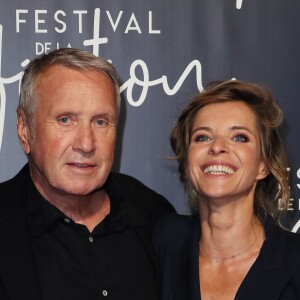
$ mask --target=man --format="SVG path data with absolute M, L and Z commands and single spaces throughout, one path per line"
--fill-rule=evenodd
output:
M 157 289 L 155 273 L 155 262 L 151 244 L 151 228 L 156 218 L 174 210 L 165 199 L 129 176 L 111 173 L 116 135 L 120 98 L 116 71 L 111 64 L 86 52 L 75 49 L 59 49 L 34 60 L 26 68 L 21 85 L 20 100 L 17 112 L 17 132 L 22 147 L 28 158 L 28 164 L 12 179 L 0 185 L 0 242 L 0 299 L 43 299 L 47 300 L 68 299 L 109 299 L 152 300 L 157 299 Z

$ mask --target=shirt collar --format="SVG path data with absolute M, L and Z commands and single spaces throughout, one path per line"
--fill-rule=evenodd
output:
M 108 177 L 107 181 L 103 187 L 108 195 L 109 196 L 111 208 L 110 213 L 103 221 L 103 225 L 106 226 L 108 231 L 112 231 L 121 230 L 125 227 L 137 227 L 144 226 L 147 222 L 147 217 L 143 215 L 143 212 L 139 211 L 130 198 L 133 195 L 128 195 L 120 186 L 117 178 L 116 178 L 114 173 L 111 173 Z
M 67 218 L 61 211 L 51 204 L 46 200 L 44 198 L 39 192 L 36 188 L 31 178 L 30 174 L 28 169 L 28 175 L 26 179 L 26 185 L 28 200 L 26 209 L 28 218 L 29 229 L 31 236 L 39 236 L 43 232 L 53 225 L 57 220 Z
M 93 234 L 107 234 L 113 232 L 120 231 L 127 227 L 137 227 L 144 226 L 147 222 L 147 216 L 137 209 L 124 191 L 120 189 L 118 182 L 111 173 L 103 187 L 109 196 L 110 202 L 110 213 L 106 216 L 104 220 L 95 227 Z M 27 212 L 30 234 L 33 236 L 38 236 L 55 224 L 59 220 L 63 221 L 67 216 L 57 208 L 47 201 L 39 192 L 35 186 L 30 175 L 29 167 L 28 170 L 26 180 L 26 189 L 28 197 L 27 208 Z

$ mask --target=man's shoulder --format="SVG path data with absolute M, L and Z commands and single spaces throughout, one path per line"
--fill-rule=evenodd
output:
M 156 222 L 153 235 L 154 243 L 156 247 L 167 248 L 180 249 L 186 245 L 190 245 L 199 233 L 199 221 L 198 216 L 181 215 L 173 213 L 165 216 Z
M 13 198 L 14 200 L 13 194 L 14 196 L 16 185 L 15 187 L 15 182 L 14 178 L 1 183 L 0 184 L 0 196 L 1 194 L 0 201 L 0 215 L 5 214 L 8 208 L 13 206 L 14 202 Z
M 172 205 L 168 202 L 166 198 L 159 194 L 131 176 L 120 173 L 111 173 L 109 176 L 104 188 L 105 188 L 111 198 L 112 197 L 119 200 L 116 201 L 122 201 L 127 211 L 127 215 L 132 225 L 149 225 L 152 227 L 155 221 L 164 215 L 175 211 Z
M 199 225 L 199 223 L 198 216 L 190 215 L 182 215 L 175 213 L 174 213 L 166 215 L 157 222 L 156 226 L 160 232 L 164 235 L 169 235 L 170 232 L 177 232 L 177 234 L 183 235 L 185 236 L 190 232 L 192 231 L 194 227 Z
M 158 194 L 156 192 L 148 187 L 140 181 L 134 177 L 131 176 L 123 173 L 111 172 L 109 176 L 109 180 L 113 181 L 113 183 L 115 183 L 119 186 L 125 189 L 130 191 L 130 190 L 134 191 L 137 188 L 150 193 L 154 193 Z
M 24 193 L 25 182 L 27 174 L 27 172 L 29 177 L 29 173 L 27 167 L 28 166 L 24 166 L 19 172 L 19 173 L 12 178 L 8 180 L 1 183 L 0 184 L 0 212 L 5 212 L 5 208 L 13 207 L 14 205 Z
M 156 192 L 132 176 L 121 173 L 116 173 L 112 172 L 109 176 L 108 180 L 109 186 L 118 189 L 119 193 L 122 194 L 125 199 L 141 211 L 145 211 L 149 210 L 151 211 L 155 211 L 159 214 L 164 214 L 169 213 L 174 211 L 174 209 L 167 199 L 162 195 Z

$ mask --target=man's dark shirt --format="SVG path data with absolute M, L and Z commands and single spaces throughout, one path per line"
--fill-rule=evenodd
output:
M 152 250 L 151 239 L 152 225 L 157 217 L 173 210 L 164 198 L 147 188 L 139 182 L 129 176 L 111 173 L 104 187 L 110 198 L 111 210 L 110 214 L 90 233 L 84 225 L 76 224 L 59 210 L 44 199 L 36 189 L 29 175 L 26 179 L 26 189 L 24 193 L 28 199 L 26 206 L 26 215 L 35 268 L 41 293 L 44 300 L 62 299 L 67 300 L 85 299 L 89 300 L 98 299 L 110 299 L 151 300 L 158 299 L 157 284 L 155 273 L 155 262 Z M 135 201 L 129 199 L 134 193 Z

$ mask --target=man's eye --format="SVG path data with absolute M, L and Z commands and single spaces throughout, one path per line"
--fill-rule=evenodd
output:
M 195 137 L 195 141 L 197 142 L 200 142 L 209 141 L 210 139 L 207 135 L 201 134 L 202 135 L 198 135 Z
M 71 121 L 69 117 L 65 116 L 64 116 L 62 117 L 61 117 L 58 119 L 59 123 L 64 124 L 69 124 Z
M 99 119 L 95 121 L 95 124 L 99 127 L 107 127 L 109 124 L 110 123 L 106 120 L 102 119 Z
M 240 135 L 236 135 L 233 139 L 234 141 L 241 142 L 247 142 L 249 140 L 248 137 L 243 134 L 238 134 Z

